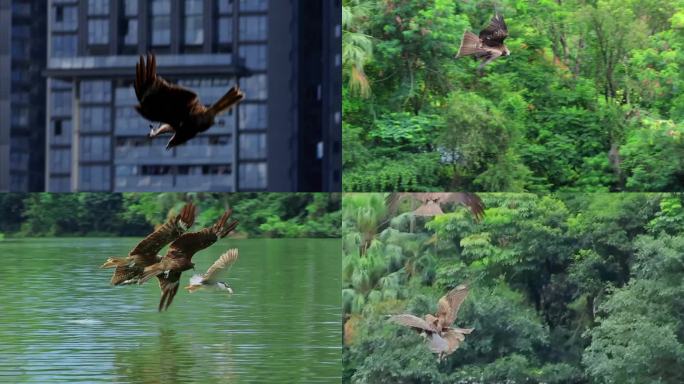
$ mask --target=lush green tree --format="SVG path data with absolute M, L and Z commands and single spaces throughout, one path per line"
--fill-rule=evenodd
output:
M 479 194 L 486 204 L 484 220 L 475 222 L 465 208 L 445 206 L 445 214 L 427 218 L 415 217 L 403 206 L 395 217 L 371 220 L 359 214 L 382 202 L 383 194 L 350 194 L 344 200 L 342 301 L 344 314 L 344 382 L 507 383 L 556 383 L 561 384 L 679 382 L 683 379 L 680 367 L 684 360 L 682 281 L 684 277 L 683 196 L 668 194 L 492 194 Z M 450 288 L 468 282 L 471 291 L 457 316 L 456 326 L 475 329 L 454 353 L 439 363 L 416 331 L 387 322 L 387 315 L 402 313 L 423 314 L 436 312 L 436 300 Z M 361 222 L 373 221 L 369 228 L 377 228 L 377 222 L 389 222 L 382 231 L 373 233 L 371 243 L 365 255 L 359 252 Z
M 362 95 L 346 82 L 343 90 L 344 188 L 348 191 L 422 191 L 454 189 L 497 191 L 565 192 L 604 191 L 682 191 L 682 122 L 684 118 L 684 98 L 679 91 L 684 85 L 684 2 L 645 0 L 551 0 L 530 2 L 517 0 L 457 1 L 452 0 L 364 1 L 373 11 L 357 19 L 357 31 L 363 31 L 373 48 L 364 50 L 364 79 L 373 87 L 372 95 Z M 477 76 L 477 63 L 469 59 L 454 59 L 464 30 L 480 30 L 496 11 L 506 16 L 510 37 L 505 41 L 513 54 L 487 65 L 483 76 Z

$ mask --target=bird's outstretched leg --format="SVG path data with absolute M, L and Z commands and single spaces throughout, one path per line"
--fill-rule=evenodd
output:
M 150 126 L 151 130 L 148 136 L 150 138 L 152 138 L 164 133 L 175 133 L 175 130 L 168 124 L 162 124 L 156 129 L 155 130 L 151 124 Z

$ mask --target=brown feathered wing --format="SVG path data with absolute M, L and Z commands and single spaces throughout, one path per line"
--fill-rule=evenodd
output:
M 190 259 L 196 253 L 208 247 L 234 230 L 238 223 L 237 221 L 227 222 L 233 212 L 231 208 L 223 214 L 223 215 L 212 227 L 206 228 L 198 232 L 186 233 L 181 236 L 170 245 L 169 251 L 166 256 L 174 258 L 184 257 Z
M 181 121 L 185 120 L 191 113 L 200 113 L 206 109 L 200 102 L 197 94 L 192 91 L 177 85 L 169 83 L 157 75 L 156 56 L 148 53 L 147 60 L 142 55 L 136 65 L 136 76 L 134 84 L 135 92 L 140 105 L 136 106 L 137 111 L 148 120 L 170 124 L 174 129 L 178 129 Z
M 504 41 L 508 36 L 508 32 L 506 24 L 503 16 L 496 14 L 491 20 L 488 26 L 480 32 L 479 37 L 483 44 L 492 47 L 499 47 L 503 45 Z
M 422 330 L 430 332 L 437 332 L 438 330 L 433 326 L 427 322 L 423 319 L 413 315 L 409 314 L 400 314 L 398 315 L 391 316 L 388 320 L 397 324 L 410 327 L 418 330 Z
M 187 203 L 181 210 L 179 214 L 169 220 L 137 244 L 129 253 L 129 257 L 120 261 L 112 277 L 111 283 L 115 285 L 119 285 L 141 276 L 145 267 L 153 264 L 159 261 L 158 254 L 162 248 L 176 239 L 184 233 L 194 224 L 196 208 L 192 203 Z
M 436 314 L 437 318 L 440 320 L 442 327 L 450 327 L 454 322 L 456 320 L 457 314 L 468 293 L 468 288 L 464 285 L 460 285 L 453 289 L 438 300 L 438 310 Z

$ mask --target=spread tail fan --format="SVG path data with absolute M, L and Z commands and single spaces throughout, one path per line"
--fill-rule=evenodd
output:
M 236 86 L 234 86 L 220 99 L 210 107 L 208 112 L 212 113 L 213 115 L 217 115 L 231 108 L 241 101 L 245 96 L 243 92 Z
M 479 52 L 478 44 L 479 46 L 480 40 L 478 36 L 471 32 L 466 31 L 463 36 L 460 48 L 456 58 L 472 55 Z

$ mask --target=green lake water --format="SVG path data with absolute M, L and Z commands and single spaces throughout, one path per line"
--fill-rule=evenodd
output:
M 226 279 L 235 291 L 233 295 L 220 292 L 201 292 L 190 294 L 183 289 L 194 271 L 184 272 L 178 294 L 167 312 L 158 314 L 159 289 L 155 279 L 142 286 L 111 287 L 109 283 L 112 270 L 98 269 L 108 256 L 126 255 L 139 238 L 6 239 L 0 242 L 0 256 L 3 263 L 0 273 L 0 382 L 37 382 L 187 383 L 192 382 L 221 383 L 269 382 L 284 383 L 332 383 L 341 381 L 341 362 L 340 241 L 333 239 L 269 239 L 223 240 L 194 256 L 196 272 L 201 273 L 222 253 L 233 247 L 239 248 L 240 256 Z

